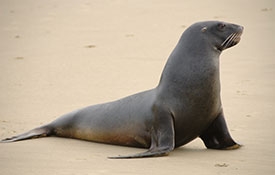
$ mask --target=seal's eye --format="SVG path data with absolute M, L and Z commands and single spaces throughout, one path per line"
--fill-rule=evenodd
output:
M 222 23 L 219 23 L 218 25 L 218 29 L 222 31 L 226 28 L 226 24 Z

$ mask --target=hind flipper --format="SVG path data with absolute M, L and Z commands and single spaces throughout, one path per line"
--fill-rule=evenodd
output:
M 22 140 L 31 139 L 36 138 L 43 137 L 47 136 L 51 134 L 51 129 L 47 125 L 45 126 L 39 127 L 22 134 L 12 137 L 4 139 L 0 141 L 1 143 L 5 143 L 14 142 Z

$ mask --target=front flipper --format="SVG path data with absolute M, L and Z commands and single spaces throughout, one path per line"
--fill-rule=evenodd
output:
M 236 149 L 242 146 L 238 144 L 232 139 L 232 138 L 229 133 L 224 117 L 223 112 L 221 112 L 218 116 L 212 123 L 200 136 L 200 137 L 204 142 L 205 146 L 210 149 L 223 149 L 227 150 Z
M 114 159 L 125 159 L 135 158 L 156 157 L 168 155 L 174 148 L 175 146 L 175 141 L 174 122 L 173 117 L 171 113 L 162 109 L 163 108 L 155 108 L 154 111 L 155 119 L 152 130 L 151 135 L 151 146 L 149 150 L 145 152 L 136 154 L 123 156 L 109 157 L 107 158 Z
M 168 150 L 154 150 L 156 151 L 149 150 L 145 152 L 131 155 L 121 156 L 108 157 L 110 159 L 124 159 L 139 158 L 153 157 L 157 157 L 169 155 L 167 154 L 172 150 L 166 149 Z

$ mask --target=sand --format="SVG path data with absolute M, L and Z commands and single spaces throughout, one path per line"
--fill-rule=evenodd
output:
M 136 1 L 110 0 L 91 1 L 87 0 L 50 0 L 46 1 L 28 0 L 0 0 L 0 7 L 0 132 L 0 139 L 18 134 L 53 120 L 62 114 L 85 106 L 114 100 L 128 95 L 155 87 L 158 83 L 163 66 L 183 31 L 194 22 L 206 20 L 220 20 L 243 25 L 245 29 L 241 42 L 236 46 L 225 51 L 221 56 L 222 99 L 227 122 L 231 133 L 235 140 L 244 145 L 241 149 L 232 151 L 207 150 L 199 139 L 173 151 L 168 157 L 130 160 L 110 160 L 105 157 L 123 154 L 129 154 L 144 151 L 139 149 L 101 144 L 70 139 L 51 137 L 0 145 L 0 174 L 42 175 L 55 174 L 61 175 L 120 174 L 203 174 L 207 175 L 258 174 L 270 175 L 275 173 L 275 121 L 274 117 L 275 109 L 275 61 L 274 57 L 275 3 L 271 0 L 252 1 L 246 0 L 220 0 L 190 1 L 174 0 L 170 1 L 160 0 L 151 1 L 143 0 Z

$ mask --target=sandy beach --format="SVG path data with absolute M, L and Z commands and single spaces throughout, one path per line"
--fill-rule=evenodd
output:
M 0 0 L 0 139 L 19 134 L 41 125 L 48 123 L 63 114 L 88 105 L 111 101 L 142 91 L 153 88 L 158 84 L 161 73 L 168 57 L 185 29 L 196 21 L 217 20 L 239 24 L 245 27 L 241 42 L 236 46 L 223 52 L 221 56 L 221 73 L 222 99 L 226 118 L 232 137 L 244 147 L 231 151 L 208 150 L 199 138 L 188 144 L 175 150 L 165 157 L 128 160 L 109 160 L 107 156 L 125 155 L 144 151 L 143 149 L 115 146 L 64 138 L 50 137 L 0 145 L 0 174 L 13 175 L 42 175 L 55 174 L 59 175 L 126 174 L 148 174 L 155 175 L 173 174 L 232 175 L 270 175 L 275 174 L 275 117 L 275 61 L 274 56 L 275 42 L 274 38 L 275 24 L 275 2 L 271 0 L 254 1 L 242 0 L 207 0 L 203 1 L 175 0 L 170 1 L 160 0 L 146 1 L 112 0 L 58 0 L 41 1 L 35 0 Z

